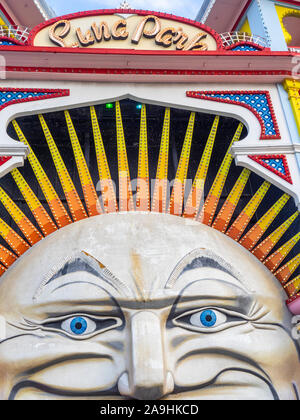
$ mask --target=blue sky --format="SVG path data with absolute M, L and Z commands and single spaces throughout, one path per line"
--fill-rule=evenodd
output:
M 202 4 L 203 0 L 131 0 L 128 2 L 133 8 L 147 10 L 159 11 L 169 13 L 187 18 L 194 19 Z M 48 5 L 53 8 L 58 16 L 65 14 L 86 10 L 90 10 L 106 8 L 118 8 L 120 4 L 121 0 L 51 0 L 47 0 Z

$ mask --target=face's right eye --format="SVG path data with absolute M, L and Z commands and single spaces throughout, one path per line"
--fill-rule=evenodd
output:
M 86 317 L 78 316 L 77 317 L 69 318 L 62 322 L 61 327 L 62 329 L 71 334 L 75 334 L 75 335 L 79 336 L 92 333 L 96 331 L 97 327 L 96 323 L 91 319 Z
M 116 317 L 91 317 L 86 315 L 80 314 L 75 315 L 58 319 L 50 320 L 41 326 L 45 330 L 55 332 L 63 332 L 67 335 L 72 338 L 88 338 L 93 336 L 110 330 L 116 328 L 121 327 L 123 323 L 123 319 Z
M 198 327 L 209 328 L 215 327 L 222 324 L 226 322 L 227 318 L 226 315 L 218 311 L 210 309 L 207 309 L 200 312 L 194 313 L 196 314 L 191 315 L 190 320 L 191 325 Z

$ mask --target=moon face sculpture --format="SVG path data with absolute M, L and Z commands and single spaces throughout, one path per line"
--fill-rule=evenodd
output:
M 124 398 L 145 399 L 299 399 L 300 384 L 299 344 L 291 336 L 291 316 L 284 304 L 284 291 L 274 276 L 250 253 L 231 239 L 207 226 L 171 215 L 143 213 L 98 215 L 68 226 L 52 234 L 33 247 L 2 276 L 0 282 L 0 312 L 6 324 L 6 338 L 0 342 L 0 399 L 120 399 Z

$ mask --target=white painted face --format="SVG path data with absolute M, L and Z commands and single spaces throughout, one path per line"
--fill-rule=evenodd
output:
M 291 337 L 291 318 L 284 304 L 284 292 L 272 274 L 247 251 L 226 236 L 203 225 L 167 215 L 133 213 L 102 215 L 73 224 L 49 236 L 30 250 L 2 277 L 0 285 L 0 314 L 6 319 L 6 336 L 0 344 L 0 398 L 5 399 L 61 399 L 72 398 L 119 399 L 123 397 L 142 399 L 295 399 L 299 397 L 300 373 L 298 345 Z

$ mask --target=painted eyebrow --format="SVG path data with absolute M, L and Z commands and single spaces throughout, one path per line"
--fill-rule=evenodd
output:
M 223 272 L 232 276 L 242 284 L 241 275 L 228 263 L 222 258 L 218 255 L 212 251 L 205 250 L 201 249 L 196 249 L 185 256 L 177 265 L 171 274 L 164 288 L 170 288 L 174 287 L 176 282 L 180 277 L 183 274 L 188 271 L 199 268 L 212 268 L 217 269 Z
M 36 300 L 39 295 L 41 294 L 43 289 L 52 282 L 66 275 L 78 272 L 82 272 L 89 273 L 95 276 L 103 281 L 107 283 L 117 291 L 126 293 L 130 292 L 130 289 L 107 269 L 104 265 L 95 258 L 83 251 L 69 258 L 64 260 L 63 265 L 60 269 L 55 269 L 55 272 L 51 271 L 44 279 L 44 280 L 34 295 L 33 300 Z

